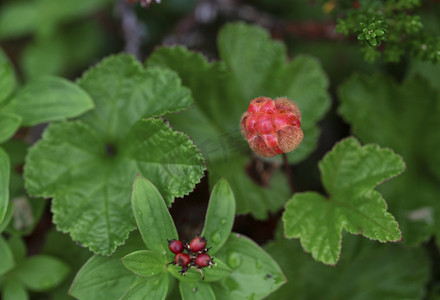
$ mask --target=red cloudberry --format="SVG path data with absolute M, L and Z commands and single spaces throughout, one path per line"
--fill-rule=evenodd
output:
M 243 114 L 240 124 L 241 131 L 248 142 L 252 150 L 262 157 L 272 157 L 278 154 L 290 152 L 296 149 L 302 141 L 303 137 L 303 133 L 301 129 L 301 113 L 297 105 L 287 98 L 278 98 L 274 100 L 268 97 L 258 97 L 251 101 L 247 111 Z

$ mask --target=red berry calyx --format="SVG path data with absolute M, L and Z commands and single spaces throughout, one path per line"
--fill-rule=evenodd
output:
M 278 154 L 290 152 L 296 149 L 301 143 L 303 139 L 303 132 L 301 128 L 301 113 L 297 105 L 292 101 L 286 98 L 278 98 L 274 100 L 268 97 L 259 97 L 252 100 L 249 105 L 248 109 L 243 115 L 240 122 L 241 132 L 248 142 L 252 150 L 262 157 L 272 157 Z
M 182 253 L 184 249 L 184 245 L 181 241 L 174 239 L 170 240 L 168 240 L 168 244 L 169 248 L 170 251 L 176 254 L 178 253 Z

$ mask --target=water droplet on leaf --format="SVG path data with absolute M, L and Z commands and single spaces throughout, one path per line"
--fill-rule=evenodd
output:
M 232 269 L 236 269 L 241 265 L 242 259 L 240 254 L 235 252 L 230 252 L 228 256 L 228 264 Z

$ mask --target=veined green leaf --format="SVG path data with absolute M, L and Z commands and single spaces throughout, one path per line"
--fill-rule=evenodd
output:
M 141 174 L 152 181 L 160 190 L 169 205 L 176 196 L 181 196 L 191 191 L 202 175 L 205 167 L 203 159 L 198 151 L 186 135 L 172 131 L 170 127 L 159 119 L 150 119 L 136 124 L 120 146 L 112 150 L 102 142 L 95 132 L 80 121 L 54 124 L 47 129 L 43 137 L 29 152 L 25 167 L 26 186 L 29 193 L 46 197 L 54 196 L 52 208 L 55 222 L 60 230 L 70 232 L 72 238 L 97 253 L 110 254 L 127 238 L 129 231 L 135 228 L 134 218 L 129 203 L 132 182 L 136 174 Z M 111 150 L 116 152 L 107 154 Z M 145 217 L 152 217 L 146 213 Z
M 302 110 L 303 118 L 302 125 L 305 137 L 301 146 L 288 156 L 291 162 L 298 162 L 304 159 L 314 150 L 319 134 L 316 124 L 329 108 L 329 96 L 327 92 L 328 81 L 318 62 L 311 57 L 300 56 L 288 63 L 286 56 L 285 48 L 281 43 L 271 40 L 267 32 L 257 27 L 243 24 L 229 24 L 222 29 L 219 35 L 218 46 L 222 61 L 210 63 L 201 55 L 187 50 L 181 47 L 159 48 L 146 62 L 149 66 L 153 65 L 165 66 L 176 71 L 182 79 L 183 84 L 191 88 L 195 101 L 195 108 L 176 115 L 167 116 L 174 127 L 183 131 L 191 136 L 207 158 L 210 174 L 221 174 L 210 178 L 211 187 L 221 177 L 225 177 L 231 185 L 236 198 L 238 214 L 251 213 L 259 219 L 265 218 L 268 212 L 278 210 L 289 195 L 288 188 L 276 189 L 283 184 L 273 177 L 268 184 L 269 188 L 264 189 L 253 183 L 246 173 L 244 167 L 249 161 L 249 148 L 241 135 L 238 124 L 241 116 L 247 109 L 250 101 L 257 96 L 280 97 L 287 97 L 296 102 Z M 275 200 L 268 201 L 267 195 L 276 195 Z M 252 197 L 247 194 L 252 190 L 256 190 Z M 241 184 L 234 183 L 241 180 Z M 253 203 L 248 203 L 251 198 Z
M 230 276 L 216 282 L 211 285 L 214 291 L 217 300 L 223 300 L 262 299 L 277 289 L 286 282 L 284 275 L 276 262 L 261 248 L 255 243 L 249 239 L 239 234 L 232 233 L 225 244 L 217 253 L 218 258 L 226 262 L 233 271 Z
M 344 250 L 341 255 L 341 259 L 336 266 L 326 266 L 316 261 L 309 255 L 305 253 L 298 240 L 286 240 L 281 235 L 276 240 L 267 244 L 265 248 L 277 261 L 287 276 L 288 282 L 267 298 L 268 300 L 289 299 L 295 294 L 295 299 L 304 300 L 352 299 L 357 300 L 378 299 L 397 300 L 402 299 L 415 300 L 423 298 L 426 284 L 429 279 L 429 261 L 427 253 L 423 249 L 405 246 L 401 244 L 379 244 L 357 236 L 348 235 L 344 236 Z
M 178 239 L 178 234 L 171 216 L 165 204 L 165 202 L 157 189 L 151 182 L 140 176 L 137 176 L 133 184 L 132 201 L 132 207 L 138 228 L 142 236 L 144 242 L 147 247 L 161 255 L 168 253 L 168 240 Z
M 169 282 L 169 276 L 166 272 L 152 277 L 139 279 L 118 299 L 123 300 L 153 299 L 162 300 L 167 296 Z
M 400 177 L 379 189 L 389 201 L 390 210 L 395 215 L 401 226 L 404 242 L 410 244 L 418 244 L 429 239 L 434 233 L 440 236 L 439 225 L 440 206 L 438 200 L 440 196 L 440 174 L 438 166 L 440 162 L 440 155 L 438 150 L 440 143 L 440 99 L 434 88 L 439 79 L 433 75 L 430 79 L 432 86 L 428 81 L 416 76 L 407 79 L 400 85 L 388 76 L 378 74 L 371 76 L 355 74 L 338 89 L 341 101 L 339 112 L 347 122 L 351 124 L 353 133 L 365 143 L 377 143 L 382 146 L 390 147 L 403 156 L 408 167 L 406 172 Z M 368 114 L 373 108 L 374 114 Z
M 215 254 L 222 246 L 225 243 L 231 232 L 235 217 L 235 199 L 230 186 L 225 179 L 220 179 L 212 190 L 206 215 L 204 228 L 202 234 L 209 242 L 210 254 Z
M 161 273 L 166 272 L 166 262 L 163 255 L 160 253 L 155 252 L 146 250 L 140 250 L 131 253 L 123 257 L 121 260 L 124 266 L 129 270 L 138 275 L 142 277 L 150 277 Z
M 11 101 L 4 107 L 4 111 L 12 113 L 21 117 L 23 126 L 32 126 L 41 123 L 68 119 L 80 115 L 94 107 L 93 101 L 85 91 L 75 84 L 62 78 L 54 77 L 44 77 L 32 81 L 19 90 Z
M 314 192 L 298 193 L 287 203 L 283 216 L 286 238 L 300 238 L 301 243 L 306 251 L 311 253 L 316 260 L 333 265 L 338 261 L 341 249 L 342 233 L 343 229 L 354 234 L 361 234 L 369 238 L 383 242 L 401 240 L 401 234 L 398 224 L 394 218 L 387 210 L 385 199 L 373 188 L 385 180 L 398 175 L 404 170 L 405 165 L 401 157 L 388 149 L 382 149 L 376 145 L 368 145 L 361 147 L 358 141 L 353 138 L 347 138 L 336 145 L 324 158 L 319 164 L 323 183 L 330 196 L 326 197 Z

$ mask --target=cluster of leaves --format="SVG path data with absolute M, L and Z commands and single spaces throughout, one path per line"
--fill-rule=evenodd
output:
M 433 62 L 440 62 L 440 37 L 427 31 L 424 27 L 419 15 L 413 13 L 421 4 L 421 0 L 369 1 L 360 1 L 350 1 L 337 3 L 332 10 L 337 18 L 338 24 L 336 28 L 337 32 L 347 35 L 355 34 L 363 46 L 362 51 L 366 60 L 373 61 L 379 57 L 383 51 L 384 60 L 390 62 L 398 62 L 405 54 L 409 53 L 415 57 Z
M 271 257 L 257 245 L 246 237 L 231 232 L 235 216 L 235 200 L 229 184 L 223 178 L 214 186 L 210 199 L 202 235 L 207 237 L 210 254 L 215 256 L 216 265 L 211 268 L 204 268 L 206 278 L 203 282 L 201 275 L 192 268 L 184 276 L 180 274 L 178 266 L 169 264 L 174 258 L 168 247 L 167 239 L 178 239 L 177 231 L 163 199 L 156 187 L 143 177 L 138 176 L 133 184 L 132 207 L 136 222 L 144 244 L 148 250 L 139 250 L 142 246 L 138 246 L 137 251 L 131 252 L 135 247 L 123 247 L 112 257 L 93 256 L 83 267 L 77 275 L 70 290 L 70 294 L 82 300 L 93 299 L 142 299 L 147 295 L 153 299 L 164 299 L 175 284 L 175 278 L 179 283 L 179 288 L 182 299 L 261 299 L 285 283 L 285 278 L 280 268 Z

